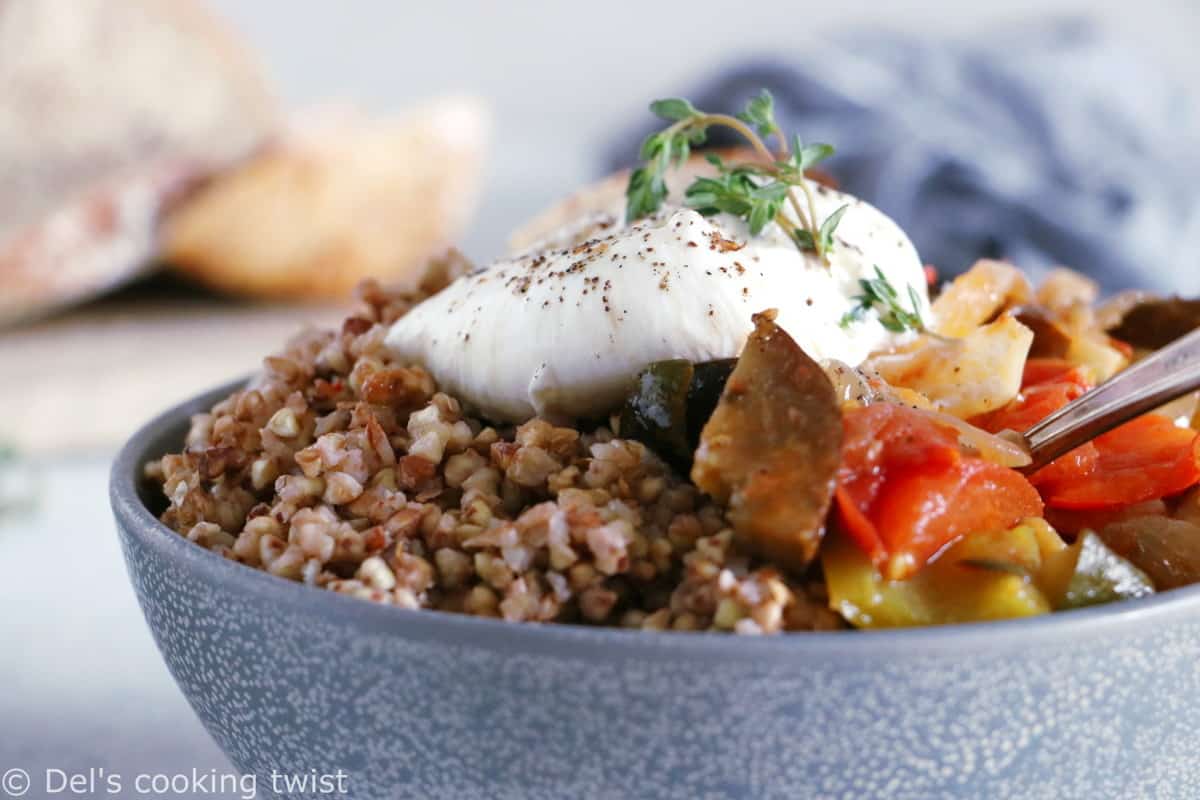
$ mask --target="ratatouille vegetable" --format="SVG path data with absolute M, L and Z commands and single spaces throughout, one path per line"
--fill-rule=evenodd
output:
M 856 628 L 926 625 L 1020 617 L 1132 598 L 1200 580 L 1200 400 L 1193 398 L 1140 417 L 1059 458 L 1029 476 L 1018 470 L 1029 461 L 996 433 L 1026 430 L 1120 370 L 1148 346 L 1165 342 L 1148 331 L 1147 308 L 1169 314 L 1179 329 L 1192 323 L 1192 306 L 1184 301 L 1140 301 L 1113 333 L 1131 333 L 1132 344 L 1108 336 L 1093 313 L 1094 286 L 1061 270 L 1036 291 L 1019 271 L 998 262 L 983 262 L 953 283 L 933 304 L 935 319 L 900 348 L 876 355 L 858 370 L 837 362 L 818 366 L 766 315 L 756 316 L 756 329 L 739 360 L 707 365 L 676 361 L 652 363 L 641 376 L 621 415 L 621 431 L 649 443 L 660 455 L 690 472 L 696 485 L 727 506 L 738 538 L 752 552 L 799 575 L 823 574 L 831 607 Z

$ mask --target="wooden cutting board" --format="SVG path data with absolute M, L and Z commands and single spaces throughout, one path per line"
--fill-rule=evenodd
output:
M 0 329 L 0 373 L 7 383 L 0 395 L 0 444 L 9 444 L 28 455 L 65 455 L 71 452 L 113 450 L 139 425 L 163 409 L 205 389 L 250 372 L 304 325 L 333 326 L 345 315 L 345 308 L 238 303 L 204 294 L 195 289 L 160 279 L 82 308 L 71 313 L 14 329 Z

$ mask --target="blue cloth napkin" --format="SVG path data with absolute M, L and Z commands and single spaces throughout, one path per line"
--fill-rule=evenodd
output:
M 991 32 L 988 37 L 970 41 L 941 41 L 870 32 L 831 37 L 778 58 L 734 66 L 685 95 L 706 110 L 737 110 L 763 86 L 773 91 L 781 123 L 807 140 L 834 143 L 838 154 L 827 164 L 846 190 L 879 206 L 909 232 L 924 260 L 950 275 L 962 271 L 980 257 L 1002 257 L 1038 275 L 1059 264 L 1089 273 L 1108 290 L 1135 287 L 1200 295 L 1200 117 L 1196 86 L 1187 86 L 1107 33 L 1079 22 L 1067 21 Z M 631 136 L 613 161 L 626 166 L 636 156 Z

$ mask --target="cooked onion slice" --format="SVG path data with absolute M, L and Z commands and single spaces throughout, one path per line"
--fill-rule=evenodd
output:
M 938 422 L 954 428 L 958 433 L 960 445 L 971 454 L 1005 467 L 1018 468 L 1029 465 L 1031 461 L 1028 451 L 1016 442 L 988 432 L 950 414 L 934 410 L 923 410 L 922 413 L 927 414 Z

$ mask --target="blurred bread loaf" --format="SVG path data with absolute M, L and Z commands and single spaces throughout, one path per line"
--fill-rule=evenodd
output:
M 472 211 L 478 194 L 489 117 L 479 102 L 464 98 L 446 98 L 400 117 L 379 119 L 346 114 L 288 131 L 241 166 L 215 178 L 172 211 L 164 223 L 161 254 L 173 267 L 214 288 L 249 295 L 304 298 L 345 298 L 362 278 L 375 277 L 396 285 L 415 284 L 427 257 L 455 239 Z
M 0 323 L 45 312 L 103 291 L 145 270 L 154 257 L 156 224 L 164 208 L 198 177 L 241 158 L 258 145 L 277 122 L 275 103 L 258 66 L 239 41 L 195 0 L 5 0 L 0 3 Z

